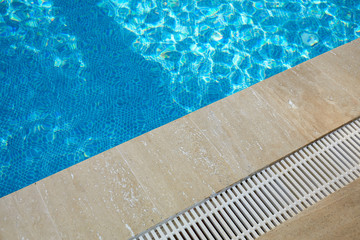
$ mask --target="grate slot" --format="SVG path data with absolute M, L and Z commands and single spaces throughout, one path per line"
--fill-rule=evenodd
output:
M 274 163 L 266 168 L 231 186 L 162 223 L 161 223 L 133 238 L 133 240 L 198 240 L 239 239 L 252 240 L 257 238 L 334 192 L 360 177 L 360 119 L 357 119 L 332 132 L 312 143 Z
M 217 196 L 213 198 L 213 202 L 218 210 L 214 212 L 214 217 L 220 228 L 221 227 L 223 229 L 227 236 L 231 238 L 235 236 L 231 227 L 229 223 L 229 220 L 223 212 L 221 208 L 221 204 L 219 204 L 217 200 Z
M 317 174 L 318 172 L 318 176 L 322 178 L 325 182 L 325 183 L 330 181 L 331 178 L 335 176 L 332 171 L 325 167 L 319 158 L 319 156 L 316 156 L 306 163 L 308 164 L 309 168 L 313 169 Z
M 252 194 L 254 194 L 254 198 L 248 195 L 246 194 L 241 202 L 244 206 L 248 214 L 247 214 L 250 218 L 252 220 L 250 224 L 252 225 L 248 228 L 250 229 L 254 226 L 256 225 L 256 220 L 258 223 L 260 218 L 261 219 L 260 215 L 259 217 L 255 209 L 258 209 L 258 212 L 261 208 L 262 207 L 268 209 L 269 209 L 268 205 L 266 203 L 262 204 L 257 203 L 255 202 L 256 201 L 261 202 L 255 193 Z M 258 220 L 254 219 L 254 216 L 258 216 Z M 270 218 L 272 215 L 273 214 L 269 214 Z M 240 184 L 239 187 L 242 187 Z
M 284 184 L 288 190 L 288 191 L 292 193 L 294 199 L 300 199 L 302 195 L 300 193 L 289 181 L 289 180 L 286 176 L 282 175 L 281 176 L 281 172 L 277 166 L 275 166 L 276 164 L 268 168 L 269 171 L 273 171 L 274 173 L 279 175 L 279 178 Z M 301 211 L 304 209 L 300 206 L 298 206 L 299 210 Z
M 291 215 L 294 215 L 298 213 L 299 212 L 296 206 L 292 206 L 293 201 L 294 203 L 294 199 L 291 195 L 291 193 L 281 181 L 280 178 L 276 178 L 278 179 L 274 179 L 273 182 L 275 187 L 279 193 L 284 199 L 285 202 L 286 200 L 285 206 L 289 205 L 288 206 L 287 208 L 291 211 Z
M 226 222 L 234 235 L 235 236 L 241 234 L 239 227 L 234 219 L 234 217 L 232 213 L 228 207 L 226 203 L 223 199 L 221 195 L 218 195 L 217 199 L 219 203 L 220 207 L 223 206 L 225 207 L 219 211 L 219 212 L 221 216 Z
M 233 202 L 229 204 L 229 207 L 236 217 L 238 221 L 239 222 L 240 222 L 242 227 L 240 227 L 242 233 L 247 231 L 247 230 L 251 228 L 251 227 L 248 221 L 244 216 L 243 212 L 238 208 L 234 202 Z

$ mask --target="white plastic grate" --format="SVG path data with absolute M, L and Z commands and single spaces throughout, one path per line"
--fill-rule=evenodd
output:
M 184 239 L 189 240 L 248 239 L 255 239 L 312 205 L 358 178 L 360 174 L 360 119 L 356 119 L 340 128 L 269 166 L 249 177 L 229 187 L 209 198 L 155 226 L 133 238 L 133 240 L 153 240 L 166 239 L 177 240 Z

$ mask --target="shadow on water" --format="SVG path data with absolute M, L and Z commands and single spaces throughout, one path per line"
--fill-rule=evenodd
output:
M 96 5 L 97 1 L 71 1 L 55 0 L 53 7 L 54 20 L 44 29 L 38 28 L 28 28 L 28 32 L 20 31 L 23 23 L 11 20 L 8 16 L 4 16 L 4 23 L 0 27 L 0 79 L 0 197 L 19 189 L 70 166 L 182 116 L 187 113 L 173 102 L 168 86 L 169 79 L 159 64 L 147 61 L 141 56 L 133 52 L 130 47 L 135 38 L 134 34 L 122 28 Z M 24 35 L 15 38 L 13 33 Z M 74 41 L 70 45 L 68 41 Z

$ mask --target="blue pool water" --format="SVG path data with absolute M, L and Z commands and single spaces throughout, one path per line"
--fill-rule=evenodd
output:
M 140 0 L 0 0 L 0 197 L 8 194 L 41 179 L 202 107 L 252 85 L 262 80 L 343 44 L 360 37 L 360 2 L 356 0 Z

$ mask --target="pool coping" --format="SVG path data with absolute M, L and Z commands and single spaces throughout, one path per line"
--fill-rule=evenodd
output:
M 126 239 L 142 231 L 260 169 L 359 116 L 360 112 L 360 65 L 360 38 L 274 76 L 246 89 L 129 141 L 0 199 L 0 236 L 5 238 L 17 236 L 33 239 Z

